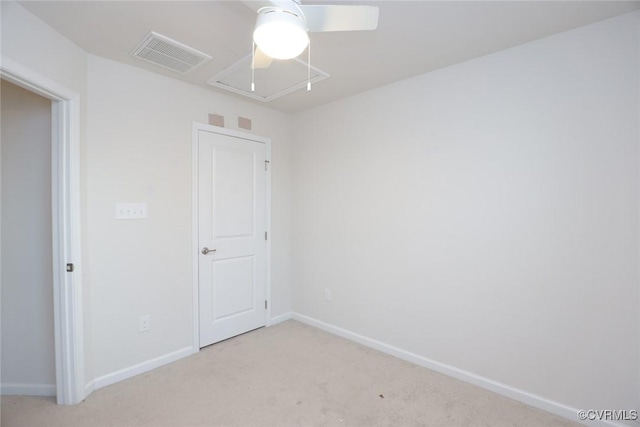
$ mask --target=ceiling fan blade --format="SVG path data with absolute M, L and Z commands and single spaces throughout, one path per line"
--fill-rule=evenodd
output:
M 269 7 L 276 7 L 281 8 L 287 10 L 295 10 L 298 5 L 291 0 L 243 0 L 242 2 L 248 7 L 256 12 L 262 8 Z
M 375 30 L 378 24 L 379 9 L 377 6 L 351 5 L 301 5 L 300 8 L 304 14 L 309 31 L 314 32 L 346 31 Z
M 254 55 L 254 59 L 253 68 L 256 69 L 264 69 L 270 67 L 274 59 L 270 57 L 263 52 L 257 47 Z
M 245 4 L 245 5 L 256 12 L 260 9 L 264 7 L 272 7 L 273 3 L 271 1 L 265 0 L 249 0 L 241 2 Z

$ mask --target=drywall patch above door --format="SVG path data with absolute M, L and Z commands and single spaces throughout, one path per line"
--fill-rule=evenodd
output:
M 201 64 L 212 59 L 212 57 L 195 49 L 152 31 L 145 38 L 134 50 L 131 55 L 138 58 L 153 64 L 184 74 L 188 73 Z
M 209 119 L 209 124 L 214 126 L 223 127 L 224 127 L 224 116 L 216 114 L 210 114 L 208 115 Z
M 252 128 L 252 123 L 251 119 L 239 116 L 238 119 L 238 128 L 245 130 L 249 130 L 249 132 Z
M 231 66 L 209 79 L 207 83 L 213 86 L 264 102 L 268 102 L 307 87 L 309 69 L 307 63 L 297 58 L 283 61 L 274 60 L 268 68 L 255 69 L 255 91 L 251 92 L 252 73 L 251 64 L 252 58 L 249 54 Z M 312 85 L 328 78 L 329 74 L 312 66 L 309 71 Z

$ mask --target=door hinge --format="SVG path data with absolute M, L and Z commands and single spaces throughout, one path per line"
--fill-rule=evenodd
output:
M 268 232 L 265 231 L 265 240 L 268 240 Z
M 269 160 L 265 160 L 265 171 L 267 171 L 270 164 L 270 161 Z
M 66 266 L 66 272 L 73 272 L 74 270 L 74 264 L 72 263 L 67 263 Z
M 265 301 L 265 309 L 267 309 L 268 304 L 266 299 Z

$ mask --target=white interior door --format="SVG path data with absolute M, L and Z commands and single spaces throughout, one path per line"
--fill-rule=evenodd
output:
M 199 274 L 198 278 L 199 296 L 199 324 L 200 348 L 266 325 L 266 179 L 265 164 L 266 148 L 264 143 L 199 129 L 198 134 L 198 206 Z

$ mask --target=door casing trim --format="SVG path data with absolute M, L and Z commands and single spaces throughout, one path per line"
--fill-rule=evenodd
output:
M 199 189 L 198 185 L 199 163 L 198 132 L 203 131 L 265 144 L 266 156 L 269 166 L 266 171 L 266 228 L 268 235 L 265 255 L 266 269 L 266 298 L 267 302 L 266 317 L 266 327 L 271 325 L 272 296 L 271 287 L 271 243 L 272 239 L 271 224 L 271 174 L 272 170 L 271 155 L 271 139 L 250 133 L 210 125 L 197 122 L 193 122 L 192 129 L 192 261 L 193 279 L 192 283 L 193 289 L 193 337 L 192 346 L 194 354 L 200 352 L 199 327 L 199 279 L 198 275 L 199 269 L 199 238 L 198 234 L 199 226 L 198 210 L 199 202 Z

